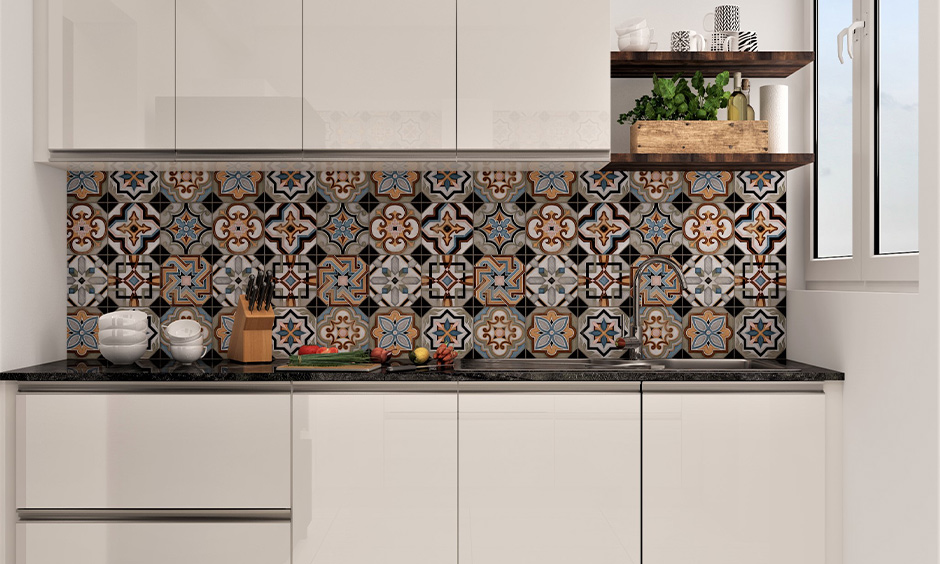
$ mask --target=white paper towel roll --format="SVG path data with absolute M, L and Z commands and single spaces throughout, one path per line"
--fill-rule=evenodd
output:
M 784 85 L 768 85 L 760 87 L 760 108 L 759 119 L 768 121 L 769 137 L 769 152 L 774 153 L 788 153 L 788 87 Z

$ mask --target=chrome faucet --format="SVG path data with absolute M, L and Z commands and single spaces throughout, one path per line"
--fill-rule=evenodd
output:
M 646 268 L 655 264 L 659 263 L 669 267 L 676 271 L 681 291 L 687 291 L 687 287 L 680 267 L 673 261 L 663 257 L 653 256 L 643 261 L 635 268 L 632 281 L 631 294 L 633 305 L 633 311 L 631 331 L 634 335 L 625 339 L 624 348 L 631 351 L 631 357 L 635 359 L 642 358 L 642 331 L 640 321 L 640 307 L 639 300 L 637 295 L 640 276 Z

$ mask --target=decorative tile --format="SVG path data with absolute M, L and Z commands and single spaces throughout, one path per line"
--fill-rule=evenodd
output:
M 345 305 L 359 306 L 368 296 L 368 266 L 363 259 L 357 256 L 331 256 L 321 261 L 318 270 L 318 296 L 321 302 L 328 306 Z
M 472 297 L 474 285 L 474 267 L 467 259 L 459 255 L 432 256 L 422 267 L 422 295 L 433 306 L 439 307 L 462 306 Z
M 620 305 L 630 296 L 631 278 L 631 269 L 621 257 L 614 255 L 599 255 L 589 257 L 581 263 L 579 271 L 579 295 L 584 302 L 591 306 L 607 307 Z
M 66 220 L 67 234 L 67 246 L 69 254 L 97 254 L 104 246 L 108 238 L 108 223 L 107 218 L 102 208 L 96 204 L 90 203 L 77 203 L 69 206 Z
M 579 174 L 579 190 L 588 202 L 619 202 L 625 197 L 629 189 L 627 176 L 623 172 L 611 171 L 586 171 Z
M 569 200 L 576 190 L 574 185 L 575 173 L 570 171 L 535 171 L 529 172 L 528 177 L 531 187 L 531 195 L 536 201 L 547 202 L 565 201 Z
M 93 308 L 68 308 L 66 322 L 67 335 L 66 350 L 68 359 L 87 359 L 99 357 L 98 346 L 98 320 L 101 314 L 100 310 Z
M 199 202 L 207 198 L 212 191 L 212 173 L 204 171 L 173 171 L 162 173 L 160 179 L 160 190 L 171 202 L 184 203 Z
M 275 287 L 274 293 L 276 304 L 288 307 L 307 306 L 317 297 L 318 277 L 318 267 L 309 257 L 302 255 L 282 255 L 276 257 L 267 263 L 266 269 L 273 274 Z
M 234 203 L 221 206 L 214 216 L 213 231 L 215 244 L 222 253 L 233 254 L 251 254 L 258 250 L 264 238 L 264 222 L 262 214 L 255 204 L 239 203 Z
M 735 290 L 735 283 L 734 266 L 723 256 L 695 255 L 683 265 L 683 275 L 687 288 L 684 295 L 688 302 L 705 307 L 725 306 L 734 296 Z
M 228 354 L 232 332 L 234 328 L 235 316 L 236 308 L 232 307 L 223 308 L 213 317 L 213 321 L 211 337 L 213 350 L 223 357 Z
M 327 253 L 340 255 L 347 254 L 357 254 L 363 251 L 370 243 L 369 228 L 369 215 L 361 205 L 353 203 L 346 204 L 332 203 L 321 208 L 317 214 L 317 241 L 321 249 Z
M 290 308 L 276 308 L 274 322 L 272 330 L 273 346 L 273 358 L 285 359 L 296 353 L 300 347 L 314 342 L 317 329 L 317 320 L 306 308 L 292 307 Z
M 579 346 L 581 351 L 590 358 L 598 358 L 617 355 L 620 351 L 616 346 L 616 341 L 626 334 L 626 317 L 623 311 L 618 308 L 588 308 L 579 318 Z
M 472 180 L 471 173 L 464 171 L 428 171 L 423 174 L 423 191 L 432 202 L 462 202 L 468 197 L 472 190 Z
M 307 171 L 272 171 L 265 175 L 264 192 L 276 202 L 288 203 L 305 202 L 309 200 L 316 190 L 316 184 L 314 173 Z
M 733 337 L 734 319 L 724 308 L 693 308 L 683 319 L 683 349 L 694 358 L 700 358 L 725 357 L 733 348 Z
M 740 171 L 735 174 L 735 191 L 745 202 L 778 201 L 786 192 L 786 173 L 781 171 Z
M 634 171 L 629 174 L 629 189 L 641 202 L 652 203 L 672 202 L 683 190 L 683 180 L 682 173 L 678 171 Z
M 419 332 L 420 318 L 409 308 L 381 308 L 373 315 L 370 328 L 371 342 L 374 346 L 384 348 L 393 356 L 397 356 L 415 349 Z
M 527 216 L 526 232 L 528 245 L 537 253 L 550 254 L 566 254 L 573 248 L 578 230 L 574 212 L 568 205 L 553 203 L 551 204 L 541 204 L 534 207 Z
M 423 213 L 422 220 L 423 243 L 425 247 L 435 254 L 462 254 L 471 248 L 473 244 L 473 215 L 465 205 L 458 203 L 436 203 L 427 207 Z
M 708 254 L 712 255 L 724 253 L 730 246 L 734 235 L 735 227 L 730 210 L 722 204 L 707 203 L 691 207 L 685 214 L 683 222 L 683 232 L 686 246 L 695 254 Z
M 630 215 L 622 205 L 615 203 L 592 203 L 583 208 L 579 214 L 579 245 L 590 253 L 599 255 L 610 254 L 619 254 L 625 250 L 630 243 Z
M 642 339 L 642 352 L 643 358 L 672 358 L 680 351 L 682 343 L 682 320 L 672 307 L 659 307 L 641 307 L 639 323 L 640 323 Z
M 109 214 L 109 242 L 111 247 L 120 254 L 149 254 L 159 247 L 160 241 L 160 230 L 161 220 L 160 215 L 152 205 L 145 203 L 121 203 L 113 207 Z
M 417 193 L 417 188 L 416 184 L 419 177 L 418 173 L 413 171 L 378 171 L 372 173 L 372 179 L 374 183 L 374 194 L 379 201 L 388 202 L 396 202 L 411 201 Z
M 786 347 L 785 326 L 785 319 L 782 313 L 776 308 L 746 308 L 735 318 L 735 348 L 746 358 L 776 358 L 784 352 Z
M 347 352 L 361 348 L 368 337 L 369 329 L 369 321 L 359 308 L 351 307 L 329 307 L 317 319 L 316 345 L 327 347 L 335 347 L 341 352 Z
M 409 256 L 393 256 L 381 256 L 372 263 L 369 279 L 369 284 L 371 296 L 374 301 L 391 307 L 402 307 L 411 305 L 421 296 L 421 273 L 419 265 Z
M 421 236 L 421 227 L 419 217 L 414 207 L 409 204 L 396 204 L 380 205 L 373 213 L 370 223 L 370 233 L 373 245 L 379 253 L 392 254 L 407 254 L 412 252 L 418 244 Z
M 753 307 L 777 306 L 783 300 L 786 295 L 787 276 L 786 265 L 777 255 L 747 255 L 736 265 L 734 273 L 735 295 L 743 305 Z
M 520 207 L 512 203 L 486 203 L 479 207 L 474 215 L 475 219 L 473 235 L 474 241 L 478 249 L 487 254 L 514 254 L 521 250 L 525 243 L 525 214 Z
M 211 247 L 213 243 L 213 224 L 211 211 L 202 204 L 198 203 L 171 203 L 163 208 L 160 214 L 160 242 L 167 252 L 180 255 L 189 254 L 201 254 Z
M 276 254 L 288 255 L 293 254 L 305 254 L 311 252 L 316 248 L 317 240 L 316 227 L 317 219 L 316 214 L 310 205 L 303 203 L 274 203 L 265 214 L 265 245 Z
M 170 306 L 200 306 L 206 303 L 211 296 L 212 292 L 211 282 L 212 266 L 207 260 L 200 256 L 170 256 L 161 267 L 161 296 Z
M 688 185 L 688 196 L 695 202 L 720 202 L 726 200 L 731 194 L 733 189 L 731 172 L 725 171 L 691 171 L 685 173 L 685 178 Z
M 186 319 L 196 321 L 201 327 L 205 329 L 207 334 L 212 335 L 212 318 L 203 308 L 197 307 L 171 307 L 161 316 L 160 321 L 161 328 L 177 320 Z M 161 342 L 160 347 L 164 354 L 169 355 L 168 346 L 166 342 Z
M 116 171 L 110 173 L 108 177 L 108 192 L 112 194 L 118 202 L 150 202 L 160 192 L 158 173 L 151 171 Z
M 317 190 L 328 202 L 339 203 L 350 203 L 359 201 L 368 191 L 370 185 L 369 173 L 362 171 L 322 171 L 317 174 Z
M 773 203 L 750 203 L 741 207 L 735 215 L 735 225 L 736 245 L 747 254 L 756 255 L 775 254 L 781 251 L 786 243 L 786 216 L 782 207 Z
M 105 180 L 105 173 L 97 171 L 68 171 L 67 176 L 67 188 L 66 192 L 67 198 L 82 201 L 96 201 L 105 194 L 106 188 L 103 184 Z
M 225 202 L 251 202 L 257 199 L 263 191 L 263 187 L 261 186 L 262 176 L 261 172 L 255 171 L 220 171 L 215 173 L 216 182 L 218 183 L 218 196 Z
M 472 347 L 473 319 L 465 309 L 457 307 L 449 308 L 432 308 L 422 319 L 423 335 L 423 343 L 429 350 L 434 351 L 442 345 L 452 346 L 459 357 L 463 357 Z
M 525 275 L 526 295 L 528 299 L 537 304 L 550 307 L 567 306 L 577 297 L 579 284 L 577 265 L 567 256 L 548 255 L 535 257 L 527 264 Z
M 561 358 L 569 356 L 572 352 L 578 348 L 576 338 L 577 317 L 565 308 L 537 308 L 527 319 L 527 347 L 535 356 L 552 358 L 556 357 Z
M 682 213 L 671 203 L 641 203 L 633 209 L 630 215 L 630 221 L 632 228 L 631 243 L 640 253 L 650 255 L 664 255 L 674 253 L 683 243 L 682 226 Z
M 160 295 L 160 290 L 162 282 L 161 267 L 150 255 L 119 255 L 109 266 L 108 286 L 110 299 L 120 307 L 135 307 L 150 306 Z
M 674 267 L 661 263 L 655 263 L 648 265 L 638 274 L 637 283 L 637 294 L 641 307 L 652 306 L 673 306 L 682 296 L 681 282 L 682 268 L 673 262 Z M 636 268 L 647 257 L 640 257 L 632 267 Z
M 478 196 L 486 202 L 511 202 L 516 200 L 525 192 L 525 173 L 517 171 L 481 171 L 474 174 L 474 189 Z
M 474 336 L 474 350 L 483 358 L 492 358 L 499 359 L 514 358 L 520 355 L 524 347 L 525 341 L 525 321 L 519 312 L 514 308 L 500 307 L 485 307 L 475 316 L 473 328 Z
M 248 279 L 252 276 L 259 277 L 265 272 L 260 261 L 254 256 L 226 255 L 214 263 L 212 274 L 212 294 L 219 303 L 225 306 L 238 307 L 240 296 L 244 294 Z
M 477 262 L 474 271 L 474 293 L 477 301 L 486 306 L 512 306 L 518 304 L 524 296 L 524 265 L 517 257 L 503 255 L 505 256 L 486 256 Z
M 76 255 L 67 257 L 67 294 L 69 307 L 94 307 L 99 305 L 107 295 L 108 283 L 108 275 L 106 265 L 97 255 Z

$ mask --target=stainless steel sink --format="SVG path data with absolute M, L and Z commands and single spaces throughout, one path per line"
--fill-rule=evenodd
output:
M 485 372 L 540 371 L 613 371 L 636 370 L 640 371 L 661 370 L 714 371 L 767 370 L 782 371 L 799 371 L 799 368 L 789 368 L 772 362 L 746 359 L 646 359 L 640 360 L 618 359 L 510 359 L 504 360 L 482 359 L 466 359 L 458 361 L 456 368 L 462 370 Z

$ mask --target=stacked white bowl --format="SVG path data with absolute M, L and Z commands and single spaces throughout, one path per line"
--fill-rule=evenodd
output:
M 170 356 L 175 360 L 184 364 L 191 363 L 203 357 L 208 351 L 208 345 L 205 344 L 208 337 L 208 330 L 193 319 L 180 319 L 162 327 L 164 339 L 167 344 Z
M 102 315 L 98 321 L 99 333 L 98 337 L 100 353 L 108 360 L 115 364 L 121 365 L 133 363 L 141 358 L 147 350 L 148 342 L 148 316 L 145 312 L 137 310 L 118 310 L 118 311 Z
M 651 41 L 653 36 L 653 29 L 648 27 L 647 20 L 641 17 L 635 17 L 627 20 L 619 25 L 615 30 L 618 36 L 618 46 L 621 51 L 644 51 L 655 50 L 657 43 Z

